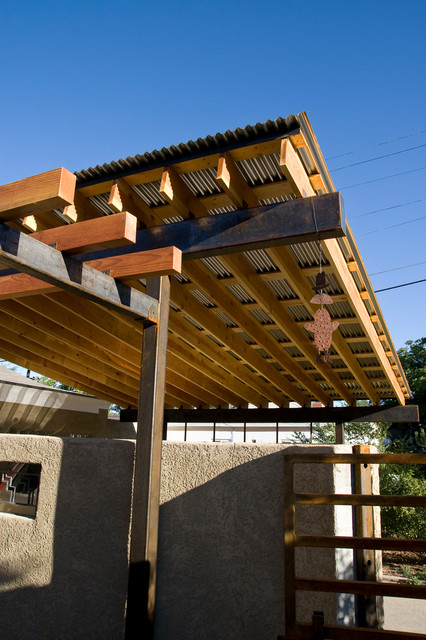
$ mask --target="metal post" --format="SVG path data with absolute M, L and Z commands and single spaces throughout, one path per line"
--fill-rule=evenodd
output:
M 134 470 L 134 482 L 127 609 L 125 639 L 130 640 L 143 638 L 152 639 L 155 599 L 156 568 L 158 533 L 159 498 L 161 473 L 161 455 L 163 420 L 170 289 L 170 282 L 167 276 L 147 279 L 147 294 L 159 301 L 158 323 L 144 328 L 138 414 L 138 426 L 136 442 L 136 454 Z

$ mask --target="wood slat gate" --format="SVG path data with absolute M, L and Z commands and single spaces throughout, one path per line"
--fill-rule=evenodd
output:
M 375 628 L 375 606 L 371 606 L 376 596 L 387 596 L 426 599 L 426 585 L 394 584 L 375 580 L 374 550 L 426 551 L 426 540 L 390 539 L 373 536 L 373 506 L 403 506 L 426 507 L 426 498 L 422 496 L 400 495 L 372 495 L 371 465 L 384 464 L 426 464 L 426 454 L 391 454 L 371 453 L 369 446 L 356 446 L 352 454 L 326 453 L 285 453 L 284 480 L 285 606 L 285 635 L 278 636 L 278 640 L 294 640 L 303 638 L 330 639 L 379 638 L 383 640 L 400 638 L 425 639 L 425 634 L 391 631 Z M 316 547 L 340 549 L 353 549 L 356 553 L 357 580 L 327 579 L 317 579 L 296 576 L 296 547 Z M 325 624 L 322 612 L 313 612 L 311 624 L 296 622 L 296 591 L 317 591 L 323 593 L 345 593 L 358 595 L 358 627 Z M 296 504 L 315 505 L 350 505 L 354 507 L 356 528 L 355 536 L 321 536 L 296 534 Z M 294 486 L 294 470 L 296 464 L 348 464 L 353 465 L 354 494 L 298 493 Z

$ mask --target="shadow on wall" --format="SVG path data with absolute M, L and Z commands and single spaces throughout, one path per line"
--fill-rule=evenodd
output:
M 20 460 L 25 454 L 36 463 L 41 456 L 42 468 L 38 512 L 35 520 L 4 514 L 0 516 L 0 545 L 7 545 L 7 551 L 0 560 L 0 607 L 3 612 L 2 631 L 9 640 L 121 640 L 122 636 L 127 585 L 127 552 L 134 444 L 130 442 L 27 436 L 3 436 L 1 442 L 11 438 L 19 443 L 13 457 Z
M 162 500 L 160 519 L 155 640 L 201 638 L 205 640 L 228 638 L 235 640 L 269 640 L 284 632 L 283 449 L 291 447 L 278 445 L 192 445 L 188 443 L 163 443 Z M 336 574 L 334 550 L 297 549 L 297 571 L 299 575 L 334 578 Z M 333 507 L 319 506 L 313 509 L 301 505 L 297 510 L 298 533 L 333 534 L 335 525 Z M 310 621 L 313 610 L 325 610 L 327 621 L 335 621 L 338 614 L 336 595 L 301 592 L 298 598 L 298 620 Z M 332 467 L 325 469 L 319 465 L 300 465 L 296 479 L 297 490 L 334 492 Z

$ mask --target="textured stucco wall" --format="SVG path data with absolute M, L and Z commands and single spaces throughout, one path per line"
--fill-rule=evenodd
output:
M 280 445 L 202 444 L 164 442 L 163 456 L 155 640 L 215 640 L 222 638 L 237 640 L 272 640 L 284 632 L 283 453 L 285 449 L 351 451 L 349 446 L 325 447 Z M 122 627 L 127 583 L 127 553 L 134 443 L 130 441 L 0 435 L 0 459 L 42 463 L 39 505 L 36 520 L 0 513 L 0 610 L 8 612 L 2 619 L 2 632 L 10 640 L 122 640 Z M 344 492 L 348 487 L 348 471 L 315 465 L 299 466 L 295 488 L 308 491 Z M 298 549 L 297 560 L 298 574 L 330 578 L 352 569 L 346 561 L 337 566 L 334 550 Z M 333 507 L 299 507 L 298 512 L 298 532 L 303 533 L 332 534 L 338 528 Z M 324 610 L 329 621 L 342 616 L 343 606 L 334 595 L 300 593 L 298 599 L 298 618 L 309 620 L 314 609 Z
M 0 583 L 1 637 L 12 640 L 121 640 L 127 583 L 127 561 L 132 469 L 134 453 L 134 442 L 54 437 L 0 435 L 0 460 L 41 463 L 42 467 L 37 514 L 35 520 L 0 512 Z
M 160 520 L 156 630 L 156 640 L 175 640 L 231 638 L 235 640 L 272 640 L 284 632 L 283 461 L 283 450 L 288 449 L 350 452 L 352 448 L 345 445 L 330 447 L 247 444 L 198 444 L 165 442 L 163 446 L 163 463 Z M 299 465 L 296 476 L 296 489 L 304 491 L 344 492 L 349 489 L 350 469 L 346 466 L 333 471 L 332 465 Z M 337 567 L 334 550 L 308 549 L 299 548 L 297 552 L 297 571 L 299 575 L 334 578 L 336 573 L 348 575 L 352 568 L 345 556 Z M 298 592 L 298 620 L 310 621 L 313 610 L 324 610 L 328 621 L 352 617 L 348 602 L 339 602 L 337 596 Z M 312 507 L 300 505 L 297 509 L 298 533 L 333 534 L 337 528 L 333 507 L 322 506 Z M 352 519 L 349 511 L 349 520 L 345 526 L 351 528 Z

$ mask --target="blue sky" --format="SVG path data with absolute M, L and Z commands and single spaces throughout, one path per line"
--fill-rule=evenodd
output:
M 36 2 L 2 0 L 0 12 L 2 74 L 0 96 L 0 184 L 61 166 L 73 171 L 245 125 L 306 110 L 335 182 L 344 197 L 347 215 L 369 274 L 373 283 L 376 289 L 426 278 L 426 263 L 402 269 L 398 268 L 425 262 L 426 202 L 425 44 L 426 4 L 423 0 L 401 2 L 374 0 L 352 3 L 335 0 L 263 2 L 146 1 Z M 426 282 L 377 294 L 397 349 L 407 340 L 425 336 Z M 347 168 L 342 167 L 389 154 L 394 155 Z

